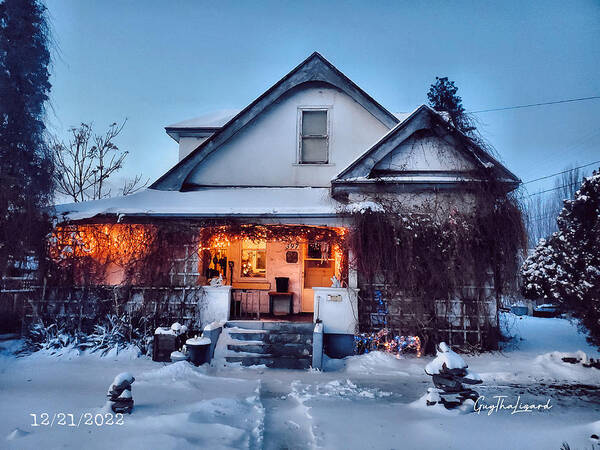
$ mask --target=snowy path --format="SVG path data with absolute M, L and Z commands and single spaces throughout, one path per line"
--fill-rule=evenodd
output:
M 192 448 L 305 449 L 315 448 L 462 449 L 466 448 L 499 449 L 559 449 L 564 440 L 574 449 L 592 448 L 589 436 L 593 433 L 600 434 L 600 371 L 564 364 L 556 352 L 585 351 L 590 356 L 599 356 L 565 319 L 513 319 L 512 329 L 524 339 L 505 351 L 464 358 L 472 369 L 482 375 L 484 383 L 475 388 L 486 400 L 501 395 L 510 400 L 540 404 L 550 400 L 551 410 L 516 415 L 506 411 L 494 413 L 449 414 L 414 405 L 432 383 L 422 370 L 430 358 L 399 359 L 377 352 L 340 361 L 328 360 L 326 372 L 229 367 L 196 368 L 185 362 L 170 364 L 155 363 L 145 358 L 132 359 L 126 354 L 116 359 L 91 356 L 54 357 L 39 355 L 22 358 L 0 356 L 0 448 L 21 449 L 45 448 L 184 449 Z M 133 385 L 134 412 L 121 427 L 32 427 L 30 414 L 66 412 L 75 414 L 100 412 L 108 385 L 116 374 L 123 371 L 132 372 L 137 379 Z
M 269 450 L 282 448 L 295 449 L 307 449 L 317 447 L 313 430 L 313 421 L 308 408 L 304 403 L 305 400 L 301 391 L 301 384 L 298 379 L 289 384 L 284 384 L 279 380 L 270 380 L 267 382 L 263 382 L 261 399 L 265 412 L 264 435 L 264 448 Z

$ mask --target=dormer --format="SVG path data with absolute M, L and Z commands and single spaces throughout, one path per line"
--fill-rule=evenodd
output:
M 179 144 L 179 155 L 178 162 L 184 158 L 196 148 L 224 126 L 228 122 L 240 112 L 240 110 L 227 109 L 220 110 L 197 117 L 179 122 L 165 127 L 165 132 Z

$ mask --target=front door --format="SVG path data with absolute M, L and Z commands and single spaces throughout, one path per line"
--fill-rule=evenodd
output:
M 304 282 L 302 300 L 302 312 L 314 312 L 314 296 L 313 287 L 327 287 L 331 285 L 331 277 L 333 277 L 335 273 L 334 261 L 331 259 L 326 260 L 314 259 L 306 259 L 304 262 Z

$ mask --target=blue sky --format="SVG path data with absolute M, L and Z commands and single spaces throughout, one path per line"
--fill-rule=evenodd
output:
M 426 92 L 436 76 L 446 76 L 455 81 L 467 111 L 600 95 L 600 1 L 581 1 L 425 2 L 403 1 L 176 1 L 46 0 L 57 47 L 53 67 L 51 106 L 48 117 L 50 131 L 63 136 L 71 125 L 92 121 L 100 129 L 127 118 L 128 124 L 116 143 L 130 152 L 123 176 L 141 172 L 153 181 L 177 162 L 177 144 L 164 133 L 164 126 L 216 110 L 244 107 L 316 49 L 390 111 L 406 112 L 427 101 Z M 479 114 L 481 132 L 495 147 L 504 163 L 525 181 L 562 170 L 569 162 L 583 164 L 600 159 L 600 99 L 582 102 Z M 553 179 L 528 185 L 529 190 L 551 187 Z

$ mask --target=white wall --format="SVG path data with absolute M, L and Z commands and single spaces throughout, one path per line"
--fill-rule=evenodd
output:
M 379 162 L 375 165 L 374 169 L 402 171 L 404 170 L 413 171 L 417 170 L 430 171 L 464 171 L 471 170 L 476 166 L 451 145 L 440 138 L 433 136 L 415 137 L 413 136 L 402 143 Z
M 198 303 L 198 307 L 201 325 L 203 327 L 210 323 L 217 321 L 225 321 L 229 320 L 230 313 L 231 293 L 231 286 L 223 286 L 219 287 L 203 286 L 202 289 L 202 294 Z
M 331 334 L 354 334 L 358 332 L 358 315 L 357 290 L 353 289 L 320 287 L 315 287 L 314 290 L 315 313 L 314 320 L 318 318 L 322 321 L 324 329 L 324 333 Z
M 274 186 L 311 186 L 328 187 L 332 179 L 387 132 L 388 128 L 346 94 L 334 88 L 304 85 L 292 91 L 272 105 L 243 129 L 201 163 L 190 175 L 188 182 L 204 185 Z M 302 106 L 331 106 L 330 126 L 329 165 L 297 165 L 298 141 L 298 109 Z
M 431 213 L 434 217 L 446 219 L 451 210 L 455 210 L 462 213 L 468 213 L 472 211 L 476 204 L 476 197 L 474 194 L 462 191 L 448 191 L 434 192 L 430 190 L 423 190 L 425 191 L 414 193 L 378 194 L 372 195 L 368 194 L 354 193 L 349 193 L 349 202 L 356 203 L 367 201 L 379 200 L 384 204 L 388 201 L 407 212 Z
M 185 137 L 181 136 L 179 140 L 179 162 L 184 158 L 196 148 L 203 142 L 208 139 L 208 136 L 204 137 Z

